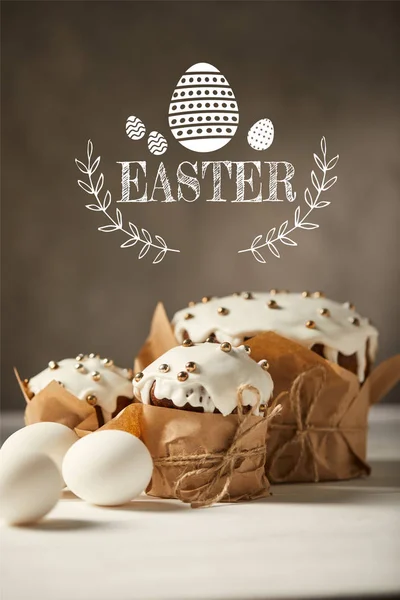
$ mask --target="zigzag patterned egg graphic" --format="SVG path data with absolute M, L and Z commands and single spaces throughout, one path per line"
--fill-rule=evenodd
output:
M 168 144 L 164 136 L 160 133 L 156 131 L 152 131 L 149 135 L 148 140 L 148 148 L 151 153 L 158 156 L 164 154 L 168 148 Z
M 273 141 L 274 137 L 274 125 L 270 119 L 261 119 L 254 124 L 250 129 L 247 137 L 248 143 L 252 148 L 256 150 L 261 151 L 268 149 L 271 145 Z
M 172 134 L 184 147 L 196 152 L 213 152 L 225 146 L 233 137 L 237 131 L 239 120 L 238 106 L 233 91 L 225 77 L 213 65 L 206 63 L 197 63 L 189 68 L 179 80 L 171 99 L 168 117 Z
M 138 117 L 134 116 L 129 116 L 126 122 L 126 132 L 129 138 L 136 141 L 142 139 L 145 134 L 146 129 L 142 121 Z

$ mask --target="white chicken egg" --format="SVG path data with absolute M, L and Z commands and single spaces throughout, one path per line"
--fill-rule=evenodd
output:
M 273 142 L 274 136 L 274 125 L 270 119 L 261 119 L 254 124 L 249 130 L 247 138 L 249 145 L 254 149 L 258 151 L 262 151 L 268 149 Z
M 238 106 L 233 91 L 226 78 L 219 70 L 209 63 L 197 63 L 189 68 L 179 80 L 175 89 L 172 94 L 169 110 L 169 124 L 173 135 L 182 146 L 196 152 L 212 152 L 225 146 L 233 137 L 237 131 L 239 120 Z
M 14 456 L 21 455 L 25 456 L 32 452 L 37 452 L 45 454 L 53 460 L 61 473 L 63 458 L 70 447 L 79 439 L 75 432 L 68 427 L 62 424 L 53 422 L 39 422 L 25 427 L 12 434 L 4 443 L 0 451 L 2 457 Z
M 32 452 L 24 455 L 20 453 L 12 457 L 2 454 L 0 458 L 0 516 L 6 523 L 15 525 L 28 524 L 38 521 L 48 513 L 56 504 L 60 496 L 62 485 L 59 471 L 53 460 L 44 454 Z
M 130 433 L 118 430 L 105 430 L 90 434 L 81 439 L 69 449 L 64 459 L 63 466 L 63 477 L 70 490 L 79 497 L 92 504 L 110 506 L 124 504 L 137 496 L 144 491 L 151 479 L 153 464 L 149 451 L 141 441 Z

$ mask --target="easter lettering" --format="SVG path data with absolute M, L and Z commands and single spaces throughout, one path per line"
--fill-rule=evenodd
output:
M 185 161 L 179 164 L 173 180 L 169 178 L 164 163 L 160 162 L 154 179 L 148 176 L 146 161 L 118 161 L 122 168 L 121 181 L 121 202 L 145 202 L 160 201 L 166 203 L 181 201 L 194 202 L 200 197 L 201 187 L 204 185 L 211 189 L 212 194 L 205 193 L 207 202 L 281 202 L 286 198 L 290 203 L 295 200 L 296 194 L 293 190 L 291 181 L 295 172 L 294 166 L 290 163 L 285 161 L 215 161 L 193 162 Z M 234 196 L 228 199 L 226 191 L 231 189 L 233 184 Z M 170 180 L 174 182 L 174 191 L 171 185 Z M 284 191 L 284 199 L 279 195 Z

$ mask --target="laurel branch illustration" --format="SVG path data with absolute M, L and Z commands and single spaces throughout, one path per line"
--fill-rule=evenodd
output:
M 271 228 L 268 232 L 265 237 L 261 234 L 255 237 L 250 247 L 246 249 L 237 251 L 241 253 L 251 252 L 256 260 L 261 263 L 266 263 L 266 260 L 259 250 L 266 247 L 276 258 L 280 258 L 280 253 L 277 247 L 278 242 L 288 246 L 298 246 L 296 242 L 288 236 L 296 229 L 302 229 L 309 230 L 318 228 L 319 224 L 311 223 L 306 220 L 314 209 L 323 208 L 331 204 L 329 201 L 319 200 L 322 192 L 329 190 L 337 181 L 337 175 L 327 180 L 327 175 L 336 165 L 339 159 L 339 154 L 327 162 L 326 149 L 326 138 L 322 137 L 321 142 L 322 160 L 318 155 L 314 153 L 314 159 L 317 166 L 322 172 L 322 178 L 320 182 L 314 170 L 311 171 L 311 181 L 316 193 L 315 198 L 308 187 L 304 193 L 304 199 L 309 209 L 302 217 L 300 205 L 297 207 L 294 214 L 294 226 L 288 229 L 289 224 L 288 220 L 281 224 L 276 235 L 276 227 Z
M 77 159 L 74 159 L 78 169 L 88 177 L 88 183 L 78 179 L 78 185 L 87 193 L 94 196 L 97 204 L 89 204 L 85 207 L 92 211 L 103 212 L 111 223 L 98 228 L 98 231 L 107 232 L 122 231 L 128 238 L 119 247 L 128 248 L 140 244 L 142 246 L 137 259 L 142 259 L 148 252 L 152 248 L 159 251 L 152 262 L 155 264 L 160 263 L 164 258 L 167 252 L 180 252 L 180 250 L 168 248 L 164 239 L 158 235 L 154 235 L 155 243 L 149 231 L 143 228 L 139 231 L 138 227 L 133 223 L 129 221 L 129 230 L 125 229 L 123 225 L 123 217 L 119 208 L 115 208 L 115 217 L 110 216 L 109 209 L 112 203 L 112 197 L 109 189 L 104 193 L 103 200 L 99 197 L 104 185 L 104 176 L 102 172 L 94 184 L 93 177 L 99 166 L 101 157 L 99 156 L 92 163 L 93 148 L 93 144 L 90 139 L 87 144 L 87 165 Z

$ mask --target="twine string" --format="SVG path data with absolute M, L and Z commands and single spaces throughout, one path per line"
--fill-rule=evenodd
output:
M 188 466 L 194 463 L 194 467 L 181 475 L 175 484 L 174 493 L 177 498 L 184 502 L 190 502 L 192 508 L 208 507 L 222 500 L 227 494 L 238 460 L 251 456 L 264 456 L 263 464 L 265 463 L 266 451 L 265 442 L 251 449 L 244 449 L 240 448 L 241 443 L 247 435 L 258 430 L 273 418 L 281 410 L 281 406 L 275 406 L 263 417 L 258 418 L 255 423 L 250 424 L 251 419 L 261 403 L 261 398 L 259 390 L 253 386 L 247 384 L 239 387 L 237 395 L 237 414 L 238 424 L 228 447 L 224 452 L 187 455 L 183 457 L 167 457 L 159 459 L 155 462 L 156 466 L 172 465 L 177 466 Z M 257 401 L 245 415 L 243 408 L 243 394 L 245 390 L 250 390 L 256 395 Z M 207 475 L 207 482 L 195 488 L 185 488 L 185 485 L 195 478 L 201 479 L 202 475 Z
M 318 464 L 316 453 L 309 435 L 310 429 L 316 429 L 309 426 L 309 421 L 314 407 L 318 402 L 326 381 L 326 371 L 322 366 L 318 365 L 305 372 L 299 374 L 293 383 L 290 391 L 281 393 L 289 396 L 289 401 L 292 411 L 295 416 L 295 435 L 281 446 L 273 456 L 269 469 L 272 479 L 276 482 L 286 482 L 296 471 L 300 465 L 307 448 L 312 460 L 313 478 L 316 483 L 319 479 Z M 274 475 L 274 468 L 282 455 L 284 455 L 288 447 L 294 443 L 297 443 L 299 447 L 296 457 L 298 458 L 292 468 L 283 476 Z M 305 382 L 312 378 L 316 384 L 316 389 L 304 419 L 302 417 L 301 408 L 302 404 L 301 399 L 301 395 Z M 336 430 L 333 427 L 328 429 Z

